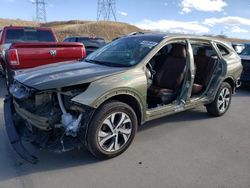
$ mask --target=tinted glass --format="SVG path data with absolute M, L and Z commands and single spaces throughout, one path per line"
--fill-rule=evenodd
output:
M 104 46 L 106 43 L 104 39 L 98 38 L 78 38 L 77 42 L 79 42 L 83 43 L 85 47 L 95 47 L 99 48 Z
M 240 55 L 250 55 L 250 45 L 246 45 L 244 50 L 242 51 Z
M 32 29 L 28 30 L 20 29 L 9 29 L 11 30 L 7 30 L 6 37 L 6 42 L 4 43 L 22 42 L 55 42 L 56 40 L 54 36 L 51 31 L 45 30 L 38 30 Z
M 226 48 L 219 44 L 217 44 L 218 49 L 219 47 L 220 52 L 222 55 L 223 56 L 230 54 L 229 53 L 229 52 Z
M 114 41 L 93 53 L 89 55 L 86 59 L 86 61 L 99 63 L 101 64 L 105 64 L 109 66 L 123 66 L 127 67 L 132 66 L 137 64 L 163 39 L 146 37 L 139 36 L 137 37 L 128 37 L 119 39 Z
M 65 39 L 64 40 L 63 42 L 69 42 L 69 38 Z

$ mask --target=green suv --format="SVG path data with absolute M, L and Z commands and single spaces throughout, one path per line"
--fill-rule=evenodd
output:
M 63 152 L 85 145 L 94 156 L 105 159 L 114 157 L 119 155 L 127 149 L 134 139 L 138 126 L 148 121 L 194 108 L 200 105 L 205 105 L 209 114 L 213 116 L 220 116 L 227 112 L 230 105 L 232 95 L 236 88 L 240 85 L 239 80 L 242 70 L 240 58 L 229 43 L 213 38 L 195 36 L 133 33 L 133 35 L 125 36 L 118 39 L 92 53 L 83 62 L 64 62 L 35 68 L 15 77 L 15 81 L 9 88 L 10 95 L 5 99 L 5 122 L 10 141 L 17 153 L 26 160 L 33 163 L 37 162 L 37 158 L 29 154 L 23 145 L 23 141 L 27 141 L 41 148 L 56 152 Z

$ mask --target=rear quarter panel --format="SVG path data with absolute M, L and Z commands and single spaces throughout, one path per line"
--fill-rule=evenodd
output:
M 239 79 L 240 79 L 241 74 L 243 69 L 241 62 L 241 59 L 236 52 L 233 52 L 233 53 L 229 55 L 224 57 L 224 58 L 227 63 L 227 73 L 226 78 L 233 78 L 235 82 Z

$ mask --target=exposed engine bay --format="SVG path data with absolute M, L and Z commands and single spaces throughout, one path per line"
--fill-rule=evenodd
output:
M 20 125 L 17 128 L 23 139 L 32 143 L 42 148 L 45 148 L 57 152 L 61 152 L 73 149 L 80 146 L 84 143 L 85 135 L 87 124 L 94 110 L 87 106 L 77 104 L 71 101 L 72 98 L 76 96 L 89 86 L 86 84 L 81 85 L 81 87 L 77 86 L 66 88 L 62 88 L 59 90 L 51 90 L 42 92 L 29 90 L 29 88 L 22 86 L 20 88 L 20 84 L 16 83 L 10 89 L 10 91 L 13 96 L 13 105 L 16 113 L 14 114 L 16 125 Z

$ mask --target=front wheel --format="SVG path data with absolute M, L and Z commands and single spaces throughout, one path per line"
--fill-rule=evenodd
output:
M 229 108 L 230 104 L 231 104 L 232 92 L 232 88 L 229 83 L 223 82 L 221 86 L 216 95 L 216 97 L 214 101 L 210 104 L 209 103 L 206 107 L 209 114 L 216 117 L 221 116 L 226 113 Z
M 92 121 L 89 126 L 88 132 L 87 139 L 88 148 L 91 153 L 98 158 L 106 159 L 115 157 L 119 155 L 125 151 L 129 147 L 133 140 L 135 136 L 137 129 L 138 124 L 136 115 L 133 109 L 128 105 L 124 103 L 116 101 L 112 101 L 102 105 L 97 111 L 92 119 Z

